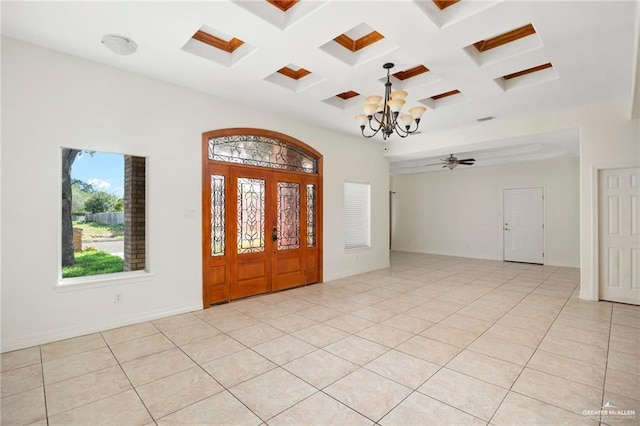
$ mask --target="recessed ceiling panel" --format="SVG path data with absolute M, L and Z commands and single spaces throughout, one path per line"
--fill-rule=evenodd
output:
M 207 26 L 203 26 L 195 32 L 182 48 L 185 51 L 199 56 L 225 66 L 230 67 L 254 51 L 254 47 L 235 37 L 223 33 Z
M 289 64 L 266 77 L 265 80 L 295 92 L 299 92 L 321 82 L 323 78 L 302 67 L 293 64 Z
M 358 66 L 384 55 L 390 53 L 398 47 L 393 44 L 381 33 L 365 23 L 361 23 L 338 35 L 320 47 L 320 49 L 337 59 L 352 67 Z

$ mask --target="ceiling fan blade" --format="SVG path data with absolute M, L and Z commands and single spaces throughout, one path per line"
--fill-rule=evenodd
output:
M 472 161 L 459 161 L 458 164 L 474 164 L 474 162 Z
M 442 164 L 443 163 L 440 162 L 436 163 L 430 163 L 419 166 L 422 167 L 434 166 Z
M 469 159 L 464 159 L 458 160 L 459 163 L 468 162 L 475 162 L 476 160 L 472 158 L 467 158 Z
M 457 164 L 464 165 L 474 165 L 474 163 L 459 163 Z

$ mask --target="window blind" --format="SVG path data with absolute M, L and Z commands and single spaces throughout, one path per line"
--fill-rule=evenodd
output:
M 344 193 L 344 204 L 345 208 L 344 212 L 345 230 L 345 249 L 350 249 L 370 247 L 370 184 L 358 182 L 345 182 Z

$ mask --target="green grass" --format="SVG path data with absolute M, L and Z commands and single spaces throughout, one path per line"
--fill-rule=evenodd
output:
M 81 228 L 83 231 L 83 239 L 104 238 L 124 239 L 124 224 L 115 225 L 111 225 L 95 222 L 83 222 L 73 221 L 73 228 Z
M 87 251 L 83 252 L 75 253 L 75 258 L 76 262 L 74 266 L 62 267 L 62 278 L 69 278 L 93 275 L 115 273 L 124 271 L 124 262 L 122 258 L 102 251 Z

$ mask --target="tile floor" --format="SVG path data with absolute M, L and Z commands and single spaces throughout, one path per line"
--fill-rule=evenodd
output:
M 393 253 L 391 268 L 326 283 L 238 301 L 204 310 L 2 354 L 1 417 L 2 425 L 169 425 L 173 424 L 286 425 L 411 425 L 640 424 L 640 306 L 578 300 L 579 270 L 409 253 Z M 606 415 L 584 410 L 601 410 L 607 403 Z

